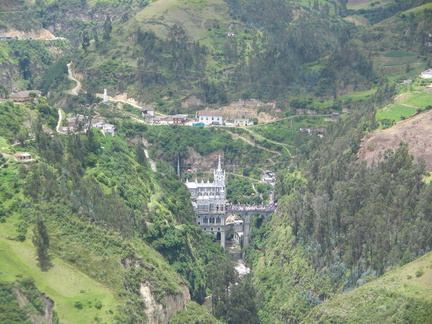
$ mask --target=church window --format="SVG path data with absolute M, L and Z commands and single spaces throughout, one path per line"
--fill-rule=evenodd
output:
M 221 223 L 221 218 L 219 217 L 216 218 L 216 223 Z
M 200 225 L 200 222 L 198 222 L 198 225 Z
M 205 217 L 204 216 L 203 223 L 208 223 L 208 219 L 209 218 Z

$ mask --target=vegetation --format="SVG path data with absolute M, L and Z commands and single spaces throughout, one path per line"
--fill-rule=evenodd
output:
M 424 167 L 422 163 L 414 164 L 403 143 L 396 152 L 388 152 L 385 161 L 369 168 L 362 163 L 352 163 L 356 156 L 358 144 L 365 130 L 376 127 L 373 103 L 377 101 L 377 96 L 367 105 L 363 106 L 363 111 L 328 127 L 323 139 L 316 138 L 304 172 L 304 179 L 288 171 L 281 179 L 284 183 L 278 184 L 279 201 L 277 214 L 262 228 L 255 229 L 249 257 L 254 266 L 254 276 L 258 295 L 262 300 L 260 307 L 260 320 L 264 323 L 280 322 L 287 318 L 296 321 L 301 321 L 314 306 L 334 295 L 353 288 L 381 275 L 390 268 L 410 261 L 431 248 L 424 224 L 431 222 L 424 212 L 428 205 L 430 186 L 423 183 Z
M 0 41 L 1 98 L 18 89 L 39 89 L 47 96 L 26 104 L 0 103 L 0 253 L 3 262 L 0 274 L 0 322 L 41 321 L 47 296 L 54 301 L 54 322 L 144 323 L 148 321 L 142 288 L 149 287 L 153 299 L 164 308 L 171 297 L 180 298 L 187 287 L 192 300 L 183 312 L 171 317 L 171 323 L 247 323 L 348 322 L 373 321 L 427 322 L 430 318 L 430 255 L 422 256 L 431 249 L 431 185 L 424 181 L 426 174 L 423 161 L 416 163 L 403 142 L 395 152 L 385 152 L 382 162 L 367 166 L 356 158 L 362 136 L 380 127 L 391 127 L 394 122 L 431 108 L 426 81 L 407 81 L 431 65 L 431 4 L 425 0 L 362 1 L 359 5 L 347 1 L 301 0 L 244 1 L 234 0 L 173 1 L 121 0 L 44 0 L 15 2 L 6 0 L 0 9 L 0 29 L 29 30 L 44 27 L 70 39 L 49 41 L 9 39 Z M 179 160 L 183 171 L 191 168 L 184 161 L 196 154 L 204 156 L 222 151 L 228 177 L 227 196 L 229 203 L 258 204 L 269 202 L 269 187 L 258 181 L 268 167 L 279 174 L 275 189 L 278 211 L 267 220 L 255 216 L 250 230 L 252 241 L 246 250 L 247 260 L 253 268 L 252 275 L 239 279 L 228 257 L 213 238 L 194 226 L 194 211 L 182 179 L 207 176 L 202 172 L 182 172 L 181 180 L 174 170 Z M 120 109 L 99 102 L 95 95 L 106 87 L 112 94 L 125 93 L 166 113 L 194 113 L 203 106 L 218 107 L 238 99 L 271 100 L 282 119 L 268 125 L 255 118 L 254 127 L 246 128 L 151 126 L 130 120 L 140 117 L 140 110 L 126 104 Z M 66 112 L 80 113 L 116 124 L 115 138 L 82 124 L 75 134 L 48 134 L 44 129 L 55 129 L 60 115 L 50 103 L 59 102 Z M 83 92 L 78 96 L 68 96 L 67 66 L 72 57 L 75 71 L 83 74 Z M 17 163 L 11 154 L 23 151 L 30 152 L 38 161 Z M 201 305 L 212 294 L 212 315 Z M 187 108 L 183 100 L 195 95 L 198 103 Z M 331 112 L 350 113 L 329 122 Z M 151 170 L 152 161 L 157 163 L 158 173 Z M 257 113 L 269 113 L 268 109 L 258 109 Z M 374 286 L 366 284 L 379 277 Z
M 318 321 L 324 323 L 341 323 L 366 321 L 375 323 L 382 322 L 388 322 L 390 317 L 392 322 L 408 322 L 427 323 L 431 317 L 430 282 L 420 280 L 419 276 L 415 279 L 406 275 L 408 273 L 412 273 L 416 267 L 426 265 L 431 263 L 431 254 L 429 253 L 421 258 L 406 265 L 396 270 L 389 272 L 380 278 L 348 293 L 339 296 L 315 308 L 305 321 L 305 323 L 313 323 Z

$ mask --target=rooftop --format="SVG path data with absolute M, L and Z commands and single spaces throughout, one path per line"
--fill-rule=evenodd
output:
M 200 111 L 199 116 L 222 116 L 222 113 L 215 111 L 210 111 L 208 112 L 201 112 Z
M 27 91 L 22 91 L 10 94 L 10 97 L 25 98 L 29 97 L 30 93 L 35 93 L 39 96 L 41 95 L 41 91 L 37 90 L 25 90 Z

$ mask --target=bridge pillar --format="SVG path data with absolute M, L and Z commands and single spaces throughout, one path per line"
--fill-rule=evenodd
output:
M 221 232 L 220 231 L 221 235 L 221 238 L 220 243 L 222 248 L 225 249 L 226 237 L 225 228 L 225 226 Z
M 249 243 L 249 238 L 250 220 L 250 215 L 247 215 L 247 214 L 243 216 L 243 247 L 246 247 Z

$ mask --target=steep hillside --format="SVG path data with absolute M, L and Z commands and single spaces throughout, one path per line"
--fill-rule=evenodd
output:
M 46 74 L 50 66 L 54 64 L 59 58 L 71 52 L 71 47 L 68 40 L 18 39 L 13 38 L 8 40 L 0 40 L 0 85 L 7 89 L 10 93 L 21 90 L 34 89 L 41 87 L 46 80 Z
M 432 253 L 428 254 L 396 270 L 387 273 L 378 279 L 368 283 L 350 292 L 342 294 L 314 308 L 303 323 L 422 323 L 430 323 L 432 316 Z
M 430 154 L 431 150 L 430 143 L 430 139 L 432 135 L 430 128 L 430 121 L 432 117 L 432 111 L 428 111 L 414 116 L 399 122 L 389 129 L 376 131 L 370 134 L 366 135 L 362 141 L 358 155 L 358 159 L 367 161 L 369 165 L 374 161 L 376 163 L 385 160 L 389 150 L 395 151 L 402 142 L 407 143 L 409 152 L 417 158 L 423 158 L 426 163 L 426 171 L 432 172 L 432 158 Z
M 432 4 L 428 3 L 408 10 L 399 12 L 395 15 L 376 24 L 372 27 L 359 33 L 357 38 L 361 42 L 361 46 L 367 51 L 373 60 L 375 69 L 379 71 L 381 75 L 387 75 L 393 78 L 408 78 L 418 75 L 421 70 L 430 65 L 430 57 L 432 53 L 432 20 L 431 16 Z
M 369 167 L 364 163 L 355 163 L 360 142 L 365 130 L 376 128 L 375 113 L 381 90 L 374 97 L 356 109 L 361 109 L 344 120 L 327 127 L 326 135 L 305 149 L 307 159 L 298 161 L 301 173 L 294 168 L 280 174 L 276 188 L 279 197 L 277 214 L 264 224 L 257 223 L 252 231 L 252 242 L 247 255 L 254 268 L 252 272 L 256 286 L 262 323 L 301 322 L 315 306 L 336 295 L 359 286 L 382 275 L 389 270 L 419 257 L 431 249 L 430 230 L 431 186 L 424 183 L 425 170 L 422 164 L 415 164 L 409 154 L 406 146 L 402 145 L 382 162 Z
M 0 242 L 4 267 L 0 275 L 0 280 L 10 282 L 12 286 L 20 286 L 20 278 L 30 278 L 36 288 L 53 300 L 54 308 L 62 322 L 77 323 L 97 321 L 118 322 L 168 322 L 169 317 L 185 308 L 185 304 L 191 299 L 202 302 L 213 286 L 206 270 L 218 255 L 219 264 L 228 262 L 217 243 L 192 225 L 192 210 L 187 191 L 173 174 L 163 176 L 152 172 L 143 152 L 144 146 L 132 138 L 124 138 L 119 134 L 115 137 L 106 137 L 97 130 L 67 136 L 58 134 L 51 136 L 41 130 L 51 123 L 51 114 L 58 111 L 44 103 L 17 105 L 8 102 L 0 105 L 0 121 L 12 128 L 0 127 L 1 159 Z M 32 160 L 18 162 L 12 154 L 30 152 Z M 21 134 L 19 145 L 10 145 L 17 133 Z M 27 137 L 29 124 L 33 124 L 34 138 Z

